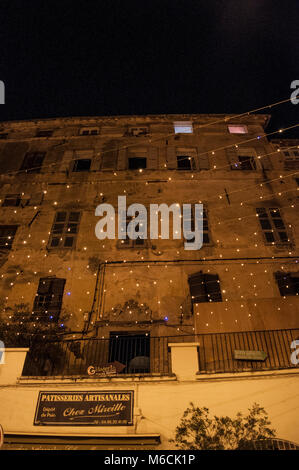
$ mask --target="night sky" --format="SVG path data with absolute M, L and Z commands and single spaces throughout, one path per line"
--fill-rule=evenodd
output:
M 1 0 L 0 13 L 0 78 L 6 85 L 6 105 L 0 105 L 0 121 L 10 120 L 72 116 L 184 113 L 239 113 L 290 97 L 292 80 L 299 80 L 299 0 L 138 0 L 59 0 Z M 270 130 L 299 123 L 299 105 L 288 103 L 270 111 L 273 117 Z M 287 135 L 299 138 L 299 129 Z

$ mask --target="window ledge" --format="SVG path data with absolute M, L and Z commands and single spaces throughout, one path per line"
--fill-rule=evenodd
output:
M 125 374 L 121 376 L 107 377 L 99 377 L 73 376 L 34 376 L 36 377 L 23 376 L 19 377 L 17 384 L 21 385 L 33 385 L 43 383 L 48 383 L 46 384 L 55 383 L 85 383 L 89 384 L 96 383 L 116 383 L 120 382 L 122 383 L 127 382 L 125 383 L 142 382 L 161 382 L 176 381 L 177 379 L 175 374 L 158 374 L 152 373 L 154 374 L 143 375 L 145 374 Z

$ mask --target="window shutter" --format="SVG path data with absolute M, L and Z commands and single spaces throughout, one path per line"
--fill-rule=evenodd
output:
M 119 170 L 123 170 L 127 169 L 127 149 L 120 149 L 118 152 L 118 156 L 117 169 Z
M 198 160 L 199 163 L 198 166 L 199 169 L 204 169 L 206 170 L 210 169 L 209 158 L 208 153 L 202 154 L 201 155 L 199 151 Z
M 190 276 L 188 280 L 192 304 L 193 303 L 205 302 L 206 300 L 205 282 L 205 278 L 204 274 L 200 273 L 195 273 L 194 275 Z
M 238 169 L 239 167 L 239 163 L 238 165 L 239 160 L 238 159 L 237 149 L 232 147 L 227 149 L 226 148 L 226 153 L 228 161 L 231 165 L 232 169 Z
M 116 169 L 117 159 L 117 151 L 115 150 L 109 150 L 111 151 L 106 151 L 102 156 L 101 169 L 105 170 L 111 170 Z
M 66 280 L 61 278 L 57 279 L 58 278 L 54 278 L 51 282 L 51 288 L 52 298 L 50 303 L 51 305 L 50 306 L 51 310 L 55 310 L 60 312 L 62 301 L 63 294 L 64 290 L 64 287 Z
M 208 295 L 208 300 L 210 299 L 214 302 L 221 302 L 222 300 L 221 290 L 220 287 L 219 278 L 217 274 L 213 275 L 214 274 L 205 274 L 205 281 L 206 291 L 209 296 Z
M 157 147 L 150 147 L 149 152 L 147 159 L 147 168 L 150 169 L 158 169 L 158 151 Z
M 51 279 L 47 278 L 41 278 L 39 282 L 39 284 L 37 294 L 41 295 L 45 295 L 50 293 Z
M 63 158 L 61 166 L 61 171 L 66 171 L 70 169 L 70 165 L 72 165 L 75 157 L 74 152 L 73 150 L 68 150 L 64 152 Z M 53 166 L 55 172 L 59 170 L 59 166 Z
M 29 198 L 28 203 L 29 206 L 37 206 L 42 204 L 44 196 L 44 193 L 40 192 L 32 194 Z
M 271 158 L 267 155 L 266 154 L 268 152 L 264 146 L 262 149 L 262 152 L 257 151 L 257 154 L 261 156 L 262 158 L 259 160 L 263 169 L 267 170 L 271 170 L 272 168 Z M 264 155 L 266 155 L 267 156 L 263 156 Z
M 175 169 L 177 168 L 177 164 L 176 149 L 174 146 L 168 146 L 167 149 L 167 165 L 168 169 Z

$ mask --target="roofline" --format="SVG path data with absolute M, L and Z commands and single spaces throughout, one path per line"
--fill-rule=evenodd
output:
M 154 114 L 122 115 L 113 115 L 75 116 L 66 116 L 47 118 L 35 118 L 19 120 L 0 121 L 0 125 L 4 126 L 13 124 L 53 122 L 58 120 L 67 122 L 70 121 L 98 120 L 125 120 L 141 118 L 148 119 L 164 119 L 171 120 L 185 117 L 191 120 L 208 118 L 228 119 L 232 119 L 239 116 L 240 120 L 246 118 L 255 117 L 259 117 L 264 120 L 263 127 L 267 126 L 271 118 L 271 114 L 263 114 L 255 113 L 249 114 L 245 113 L 241 114 L 233 113 L 223 113 L 219 114 L 215 113 L 202 114 L 188 113 L 179 113 L 173 114 Z

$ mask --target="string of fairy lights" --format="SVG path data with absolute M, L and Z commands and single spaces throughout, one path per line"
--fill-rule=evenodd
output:
M 244 140 L 235 144 L 216 148 L 207 152 L 201 153 L 197 155 L 199 156 L 204 154 L 208 154 L 211 156 L 215 156 L 216 153 L 223 150 L 236 147 L 236 150 L 239 146 L 257 139 L 259 140 L 273 134 L 297 127 L 299 124 L 297 124 L 284 129 L 280 129 L 277 131 L 250 139 Z M 231 191 L 228 194 L 231 195 L 232 193 L 243 192 L 250 188 L 259 186 L 262 188 L 271 182 L 278 181 L 295 175 L 299 173 L 299 172 L 295 172 L 287 175 L 280 175 L 279 178 L 275 178 L 264 183 L 255 184 L 247 187 Z M 243 221 L 245 219 L 249 217 L 256 217 L 257 214 L 246 215 L 241 217 L 227 218 L 223 218 L 220 220 L 218 220 L 218 224 L 229 222 L 233 220 Z M 265 200 L 268 198 L 273 199 L 274 196 L 281 196 L 286 193 L 294 191 L 294 188 L 289 190 L 283 191 L 276 192 L 278 193 L 271 192 L 271 194 L 267 196 L 268 195 L 259 196 L 259 200 Z M 213 125 L 213 124 L 225 121 L 226 122 L 232 119 L 236 119 L 238 116 L 234 116 L 218 120 L 213 123 L 209 123 L 204 125 L 198 127 L 203 127 Z M 257 157 L 259 160 L 269 155 L 275 154 L 281 150 L 277 149 L 275 152 L 271 152 L 267 154 L 257 155 Z M 207 171 L 212 171 L 217 169 L 217 170 L 229 167 L 231 168 L 231 163 L 222 167 L 218 167 L 215 165 Z M 290 100 L 284 100 L 272 105 L 268 105 L 260 109 L 270 108 L 279 104 Z M 72 186 L 74 186 L 77 184 L 82 184 L 81 182 L 72 182 L 66 185 L 67 190 Z M 246 200 L 239 202 L 235 202 L 242 205 L 257 199 L 255 197 L 254 199 Z M 280 205 L 279 208 L 280 209 L 284 207 L 291 208 L 295 208 L 295 204 L 292 203 L 291 205 L 283 206 Z M 298 263 L 298 260 L 290 260 L 283 263 L 285 265 L 292 263 Z M 92 184 L 94 183 L 99 185 L 99 181 L 96 182 L 84 181 L 83 184 Z M 247 116 L 251 113 L 256 111 L 256 110 L 249 112 L 241 114 L 239 117 L 243 116 Z M 240 263 L 242 267 L 251 263 L 248 260 L 247 261 Z M 220 199 L 227 195 L 227 192 L 214 197 L 220 198 Z M 276 262 L 277 257 L 271 256 L 271 264 Z M 134 263 L 134 261 L 127 260 L 123 259 L 121 263 Z M 21 172 L 19 171 L 15 172 L 7 172 L 6 175 L 18 174 Z M 47 184 L 46 187 L 48 189 L 44 189 L 44 194 L 48 193 L 49 186 Z M 209 259 L 203 258 L 199 258 L 198 262 L 202 260 L 205 261 L 209 261 Z M 53 205 L 57 207 L 59 205 L 57 201 L 54 201 Z M 136 282 L 136 287 L 140 287 L 140 281 Z M 28 246 L 27 244 L 27 240 L 23 240 L 23 244 Z M 288 148 L 299 148 L 299 146 L 291 146 Z M 43 246 L 46 246 L 46 241 L 42 240 Z M 56 164 L 51 164 L 48 166 L 53 168 Z M 108 259 L 104 261 L 108 265 L 110 264 Z M 72 268 L 68 266 L 68 270 L 74 272 Z M 70 295 L 72 291 L 67 291 L 66 295 Z M 36 319 L 44 317 L 42 315 L 38 315 Z M 223 256 L 220 252 L 219 257 L 219 261 Z M 163 317 L 167 324 L 168 317 Z M 284 258 L 287 259 L 292 255 L 292 252 L 289 252 L 289 257 Z M 31 256 L 27 254 L 27 259 L 30 260 Z M 113 176 L 117 176 L 117 172 L 113 172 Z M 87 251 L 88 247 L 83 247 L 84 251 Z M 141 256 L 141 261 L 144 261 L 144 256 Z M 158 140 L 165 139 L 165 135 L 162 139 L 161 136 Z M 193 179 L 195 175 L 191 174 L 191 179 Z M 103 183 L 107 183 L 107 179 L 101 182 Z M 27 238 L 31 238 L 31 234 L 29 233 Z M 44 258 L 47 258 L 48 254 L 44 254 Z M 162 301 L 158 300 L 158 305 L 160 305 Z M 286 267 L 282 265 L 281 268 L 282 270 Z M 99 194 L 102 196 L 105 194 L 103 192 Z M 257 244 L 255 244 L 255 248 L 259 248 Z M 277 262 L 281 264 L 281 258 Z M 169 264 L 165 264 L 165 268 L 167 268 Z M 49 273 L 51 273 L 53 269 L 49 269 Z M 90 295 L 90 291 L 87 291 L 87 294 Z M 45 318 L 48 318 L 48 315 L 46 313 Z M 121 148 L 127 148 L 130 146 L 126 146 Z M 171 177 L 167 180 L 171 182 Z M 220 244 L 219 240 L 217 240 L 217 244 Z M 241 249 L 237 249 L 238 254 Z M 176 254 L 181 254 L 178 250 Z M 152 262 L 147 260 L 147 264 Z M 173 279 L 168 282 L 173 283 Z M 241 309 L 245 306 L 241 304 Z M 36 211 L 37 206 L 33 207 Z M 0 275 L 3 279 L 4 274 Z M 17 214 L 17 210 L 15 210 L 14 213 Z M 122 286 L 121 290 L 124 291 L 124 289 Z M 110 148 L 107 152 L 111 152 Z M 148 184 L 147 180 L 144 184 Z M 235 241 L 239 241 L 237 237 Z M 95 277 L 97 273 L 93 273 Z M 245 296 L 241 295 L 241 299 Z M 226 303 L 229 299 L 225 299 Z M 105 152 L 100 152 L 101 155 Z M 31 281 L 28 281 L 29 286 Z M 159 281 L 152 281 L 157 283 Z M 197 311 L 196 313 L 198 316 L 199 314 Z M 58 164 L 56 165 L 60 165 L 60 161 Z M 34 274 L 38 274 L 35 271 Z M 18 276 L 21 273 L 17 273 Z M 252 272 L 250 275 L 254 275 Z M 11 283 L 11 286 L 15 284 Z M 257 294 L 255 291 L 255 297 Z M 162 259 L 160 262 L 163 263 Z M 132 145 L 137 145 L 136 143 Z M 189 156 L 185 158 L 190 158 Z M 166 169 L 168 169 L 166 164 Z M 142 169 L 141 173 L 144 171 Z M 290 229 L 292 227 L 289 225 Z M 257 233 L 255 231 L 255 236 Z M 249 318 L 251 315 L 249 313 Z M 8 300 L 8 297 L 5 298 Z M 227 310 L 227 306 L 225 309 Z M 237 322 L 237 318 L 235 321 Z M 46 335 L 42 335 L 45 337 Z M 298 190 L 299 188 L 295 189 Z M 71 160 L 77 160 L 76 159 Z M 123 191 L 126 192 L 126 190 Z M 50 232 L 47 233 L 50 234 Z M 225 269 L 228 270 L 228 268 Z M 34 314 L 34 312 L 31 313 Z M 213 314 L 213 312 L 210 313 Z

